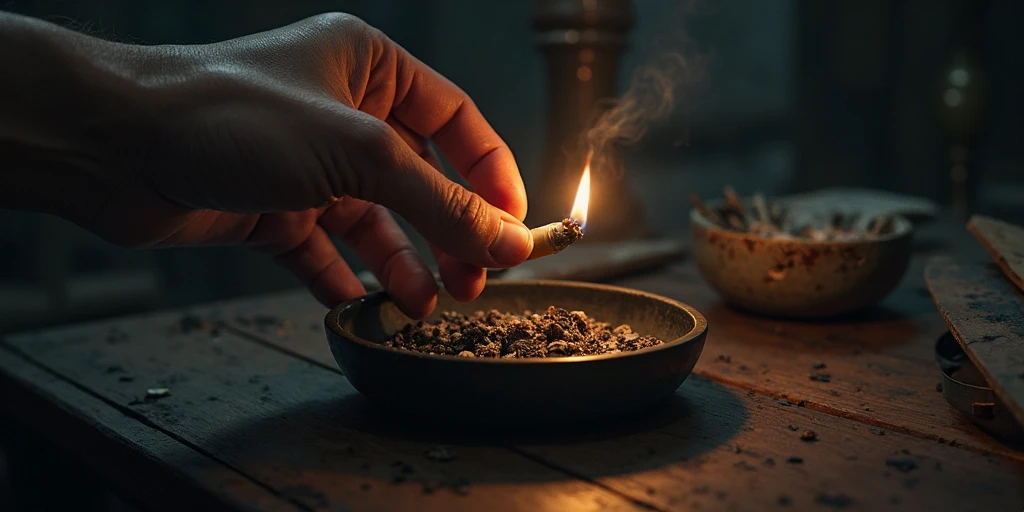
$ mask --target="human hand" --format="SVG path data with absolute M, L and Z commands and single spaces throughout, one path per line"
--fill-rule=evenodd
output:
M 438 261 L 440 275 L 449 293 L 462 301 L 477 297 L 485 283 L 485 267 L 508 267 L 522 262 L 532 250 L 531 236 L 521 221 L 527 212 L 526 193 L 512 154 L 465 93 L 377 31 L 352 16 L 333 14 L 314 17 L 283 28 L 211 45 L 149 47 L 133 75 L 140 85 L 121 121 L 138 130 L 130 137 L 119 137 L 105 156 L 110 192 L 99 214 L 75 221 L 115 243 L 135 247 L 205 244 L 240 244 L 267 253 L 292 271 L 327 307 L 366 292 L 328 237 L 336 234 L 360 256 L 404 312 L 416 318 L 428 314 L 436 303 L 437 286 L 426 265 L 385 207 L 403 216 L 430 242 Z M 443 176 L 439 159 L 427 141 L 434 141 L 472 188 L 473 193 Z

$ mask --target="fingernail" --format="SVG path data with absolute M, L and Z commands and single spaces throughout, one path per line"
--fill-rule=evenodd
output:
M 492 257 L 500 265 L 514 265 L 522 262 L 528 255 L 530 248 L 531 236 L 529 230 L 520 223 L 503 220 L 497 237 L 491 245 L 489 251 Z

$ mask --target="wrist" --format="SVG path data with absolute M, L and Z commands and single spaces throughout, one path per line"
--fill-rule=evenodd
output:
M 134 170 L 131 163 L 141 161 L 138 153 L 157 126 L 159 102 L 153 102 L 152 85 L 164 79 L 157 75 L 174 52 L 173 47 L 148 47 L 110 43 L 36 20 L 0 13 L 0 66 L 14 71 L 0 82 L 0 108 L 6 114 L 0 118 L 0 157 L 6 163 L 0 167 L 0 178 L 6 185 L 0 193 L 0 207 L 56 214 L 77 222 L 86 221 L 99 214 L 110 198 Z

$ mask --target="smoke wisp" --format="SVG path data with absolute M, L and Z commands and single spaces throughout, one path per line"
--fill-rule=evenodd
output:
M 688 86 L 696 85 L 704 79 L 704 60 L 696 56 L 687 56 L 679 48 L 684 45 L 678 35 L 673 49 L 656 51 L 633 73 L 628 90 L 606 110 L 600 112 L 585 135 L 585 143 L 589 147 L 595 161 L 605 160 L 617 147 L 635 144 L 645 136 L 652 125 L 667 118 L 680 107 L 682 97 Z

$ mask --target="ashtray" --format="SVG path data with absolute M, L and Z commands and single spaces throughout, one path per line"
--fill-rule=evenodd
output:
M 635 351 L 590 356 L 507 359 L 503 358 L 472 358 L 427 354 L 386 347 L 382 343 L 411 322 L 382 291 L 340 305 L 329 312 L 325 320 L 329 346 L 340 368 L 358 391 L 380 405 L 417 416 L 451 422 L 514 427 L 591 422 L 646 410 L 671 396 L 691 372 L 702 351 L 707 332 L 705 316 L 689 305 L 642 291 L 598 284 L 562 281 L 490 282 L 478 298 L 468 303 L 457 302 L 441 290 L 435 312 L 425 320 L 436 321 L 444 310 L 468 314 L 480 311 L 524 312 L 545 310 L 550 306 L 579 311 L 606 323 L 630 325 L 635 333 L 661 338 L 664 344 Z
M 789 318 L 821 318 L 853 313 L 876 304 L 898 285 L 908 267 L 912 252 L 912 223 L 900 216 L 889 216 L 890 228 L 886 233 L 860 239 L 844 239 L 838 240 L 772 237 L 721 226 L 711 221 L 697 208 L 691 211 L 692 252 L 700 273 L 711 286 L 730 303 L 742 309 L 771 316 Z M 708 202 L 707 208 L 717 212 L 724 202 Z M 750 201 L 744 201 L 749 211 L 755 210 Z
M 942 372 L 943 380 L 942 390 L 944 397 L 951 406 L 962 414 L 965 418 L 985 432 L 1001 441 L 1015 444 L 1024 443 L 1024 430 L 1005 406 L 997 397 L 984 377 L 967 355 L 951 333 L 947 332 L 939 338 L 935 347 L 936 359 Z

